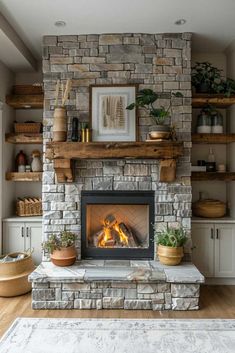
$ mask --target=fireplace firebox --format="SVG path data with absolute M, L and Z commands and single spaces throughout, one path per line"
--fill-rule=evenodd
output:
M 153 227 L 154 219 L 154 192 L 150 191 L 83 191 L 81 203 L 81 229 L 82 239 L 81 237 L 82 258 L 119 259 L 153 259 L 154 255 L 154 231 Z

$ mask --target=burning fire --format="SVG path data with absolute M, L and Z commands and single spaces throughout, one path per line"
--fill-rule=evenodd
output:
M 121 248 L 126 247 L 131 248 L 140 246 L 140 243 L 137 237 L 129 225 L 123 222 L 119 222 L 114 215 L 110 214 L 105 217 L 101 223 L 101 229 L 90 237 L 89 243 L 94 247 L 109 248 L 117 247 Z
M 117 222 L 111 225 L 107 225 L 104 219 L 103 226 L 103 232 L 101 237 L 98 242 L 98 247 L 110 247 L 114 246 L 116 241 L 115 238 L 116 237 L 118 236 L 119 237 L 118 242 L 123 246 L 128 246 L 128 237 L 124 233 Z M 115 235 L 114 233 L 115 231 Z

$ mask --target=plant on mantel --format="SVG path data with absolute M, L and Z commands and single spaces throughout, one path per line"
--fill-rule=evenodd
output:
M 184 253 L 183 251 L 183 247 L 187 240 L 187 237 L 185 231 L 182 226 L 177 228 L 166 226 L 166 228 L 158 232 L 155 227 L 155 239 L 157 246 L 157 252 L 160 262 L 166 265 L 178 265 L 181 261 Z
M 76 236 L 74 233 L 63 231 L 65 232 L 61 232 L 59 236 L 53 235 L 55 234 L 50 235 L 48 240 L 43 243 L 42 246 L 43 250 L 45 250 L 50 253 L 50 256 L 51 260 L 55 265 L 60 266 L 69 266 L 73 264 L 76 260 L 76 255 L 75 242 Z
M 152 120 L 153 124 L 149 130 L 149 135 L 151 139 L 159 140 L 164 139 L 168 139 L 171 137 L 173 129 L 169 124 L 170 113 L 171 103 L 166 109 L 164 106 L 158 107 L 154 105 L 157 101 L 157 100 L 161 98 L 160 94 L 156 93 L 151 89 L 141 89 L 137 94 L 136 101 L 127 106 L 126 109 L 131 110 L 135 108 L 142 108 L 148 113 Z M 175 97 L 182 98 L 183 96 L 181 92 L 177 92 L 175 93 L 171 93 L 171 97 Z

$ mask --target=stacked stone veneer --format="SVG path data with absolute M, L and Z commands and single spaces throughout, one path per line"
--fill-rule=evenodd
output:
M 96 160 L 76 161 L 75 184 L 56 184 L 54 169 L 51 161 L 44 159 L 43 189 L 43 235 L 46 239 L 49 233 L 58 233 L 64 230 L 72 231 L 77 233 L 77 242 L 78 258 L 81 258 L 80 245 L 80 237 L 81 223 L 80 212 L 81 190 L 155 190 L 155 219 L 158 227 L 168 224 L 182 223 L 188 233 L 189 241 L 186 247 L 186 253 L 190 252 L 190 237 L 191 197 L 190 174 L 191 122 L 191 34 L 115 34 L 93 35 L 47 36 L 43 40 L 43 68 L 45 103 L 43 122 L 44 127 L 43 136 L 45 150 L 47 142 L 51 141 L 52 137 L 53 113 L 55 101 L 55 86 L 58 79 L 65 84 L 67 78 L 73 79 L 71 95 L 67 105 L 68 127 L 68 139 L 70 138 L 71 122 L 73 117 L 78 117 L 81 123 L 89 120 L 89 86 L 96 84 L 109 84 L 138 83 L 140 88 L 150 88 L 162 95 L 158 105 L 169 106 L 171 92 L 181 91 L 185 98 L 171 98 L 172 109 L 171 114 L 171 122 L 175 127 L 178 140 L 184 142 L 184 155 L 178 159 L 176 182 L 168 184 L 159 182 L 159 161 L 155 160 Z M 143 141 L 147 136 L 147 132 L 151 121 L 143 110 L 139 115 L 139 138 Z
M 66 268 L 59 268 L 48 262 L 42 263 L 29 277 L 30 281 L 33 282 L 32 305 L 33 309 L 141 309 L 164 310 L 197 310 L 199 307 L 199 300 L 200 284 L 204 282 L 204 278 L 192 263 L 186 262 L 178 266 L 165 266 L 156 261 L 98 260 L 83 260 L 70 267 Z
M 199 306 L 199 300 L 200 284 L 158 283 L 133 283 L 101 281 L 94 281 L 85 283 L 65 283 L 57 282 L 39 283 L 35 282 L 33 285 L 32 300 L 32 309 L 112 309 L 169 310 L 198 310 Z

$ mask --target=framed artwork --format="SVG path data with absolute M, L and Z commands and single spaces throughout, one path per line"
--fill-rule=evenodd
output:
M 131 111 L 126 109 L 126 108 L 130 103 L 135 102 L 136 97 L 137 85 L 125 84 L 127 85 L 100 85 L 90 86 L 90 126 L 92 130 L 92 141 L 136 141 L 137 135 L 136 111 L 135 109 Z

